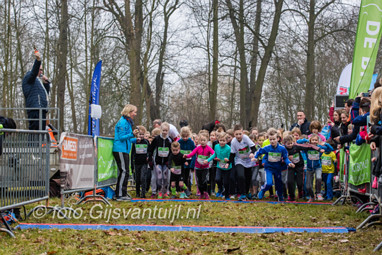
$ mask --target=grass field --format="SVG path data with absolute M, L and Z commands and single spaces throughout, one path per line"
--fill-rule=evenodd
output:
M 15 230 L 17 238 L 13 239 L 4 234 L 0 234 L 1 254 L 121 254 L 142 252 L 147 253 L 193 253 L 200 254 L 211 253 L 256 254 L 277 254 L 281 253 L 292 254 L 370 254 L 377 244 L 382 241 L 382 227 L 378 226 L 346 234 L 324 233 L 286 233 L 264 234 L 226 233 L 202 232 L 169 232 L 113 230 L 75 230 L 67 229 L 59 230 L 55 229 L 45 230 Z M 258 203 L 246 204 L 229 202 L 223 203 L 201 202 L 118 202 L 112 201 L 112 206 L 90 203 L 73 207 L 80 214 L 68 220 L 63 219 L 54 214 L 44 215 L 40 213 L 30 217 L 26 223 L 73 223 L 177 225 L 230 226 L 298 227 L 328 227 L 339 226 L 355 228 L 367 217 L 367 213 L 357 214 L 355 207 L 349 205 L 341 206 L 306 204 L 280 204 Z M 170 213 L 179 210 L 179 217 L 169 217 Z M 59 199 L 52 199 L 50 205 L 59 205 Z M 157 210 L 156 218 L 152 213 L 155 207 Z M 26 207 L 32 209 L 35 205 Z

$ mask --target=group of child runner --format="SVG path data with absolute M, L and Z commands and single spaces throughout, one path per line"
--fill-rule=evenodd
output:
M 259 133 L 256 129 L 247 131 L 239 124 L 226 131 L 224 126 L 220 126 L 217 130 L 210 132 L 202 129 L 198 134 L 193 134 L 188 126 L 182 127 L 178 139 L 172 140 L 169 136 L 170 125 L 165 122 L 150 133 L 142 126 L 138 126 L 137 142 L 132 146 L 131 161 L 136 183 L 136 196 L 144 199 L 151 186 L 151 198 L 187 198 L 191 196 L 191 183 L 197 183 L 197 195 L 202 199 L 209 199 L 210 195 L 228 200 L 235 199 L 241 200 L 263 199 L 268 191 L 270 196 L 284 202 L 285 197 L 289 201 L 296 201 L 296 185 L 298 199 L 308 198 L 308 202 L 327 200 L 333 200 L 333 177 L 337 160 L 333 147 L 325 139 L 320 133 L 322 125 L 317 121 L 312 121 L 309 128 L 312 135 L 302 135 L 298 128 L 285 132 L 271 128 L 265 132 Z M 276 194 L 273 193 L 273 185 L 275 185 Z M 324 180 L 324 189 L 321 185 Z

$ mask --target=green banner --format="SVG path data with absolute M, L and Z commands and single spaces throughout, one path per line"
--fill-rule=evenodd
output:
M 113 140 L 111 139 L 106 139 L 98 137 L 98 146 L 97 144 L 98 156 L 97 160 L 98 162 L 98 182 L 100 182 L 108 180 L 112 178 L 117 178 L 118 176 L 118 169 L 112 153 L 113 145 Z
M 350 183 L 356 186 L 366 183 L 370 183 L 371 173 L 371 150 L 368 144 L 365 143 L 360 146 L 355 145 L 357 144 L 352 144 L 350 147 L 349 171 L 349 183 Z
M 381 34 L 382 10 L 382 0 L 362 0 L 360 8 L 354 51 L 350 87 L 349 98 L 355 98 L 359 93 L 368 91 L 372 78 L 379 46 Z
M 344 148 L 341 148 L 340 151 L 340 160 L 339 165 L 340 163 L 340 169 L 339 178 L 342 183 L 344 182 L 344 167 L 345 153 Z

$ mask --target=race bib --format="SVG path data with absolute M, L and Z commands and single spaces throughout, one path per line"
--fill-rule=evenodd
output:
M 292 161 L 295 165 L 296 164 L 300 162 L 300 158 L 299 153 L 297 153 L 293 155 Z
M 161 157 L 168 157 L 169 153 L 169 148 L 167 147 L 158 147 L 158 156 Z
M 201 165 L 205 165 L 204 162 L 204 161 L 208 159 L 208 156 L 198 155 L 197 162 Z
M 184 155 L 188 155 L 192 152 L 189 150 L 181 150 L 180 152 Z M 193 158 L 186 158 L 186 160 L 190 160 Z
M 308 159 L 311 160 L 319 160 L 320 158 L 320 153 L 317 151 L 308 151 Z
M 222 169 L 227 169 L 226 166 L 227 163 L 224 161 L 219 161 L 218 163 L 218 167 Z
M 241 159 L 245 159 L 249 158 L 250 151 L 248 146 L 242 149 L 239 149 L 239 156 Z
M 268 161 L 271 162 L 280 162 L 281 160 L 281 153 L 277 152 L 269 152 L 268 155 Z
M 136 154 L 147 154 L 147 148 L 148 148 L 147 144 L 136 144 Z
M 173 174 L 180 175 L 181 173 L 181 166 L 174 166 L 176 165 L 172 166 L 173 169 L 174 167 L 174 171 Z
M 331 157 L 323 156 L 322 159 L 322 165 L 329 166 L 333 165 L 332 164 L 332 162 Z

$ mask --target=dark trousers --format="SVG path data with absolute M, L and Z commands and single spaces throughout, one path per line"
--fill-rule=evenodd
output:
M 184 183 L 187 187 L 188 190 L 191 191 L 190 178 L 190 168 L 184 168 L 183 178 L 184 182 Z
M 235 166 L 237 175 L 238 190 L 238 194 L 243 195 L 243 194 L 247 194 L 249 191 L 250 186 L 252 178 L 252 167 L 248 168 L 247 168 L 240 164 L 239 164 Z
M 302 166 L 297 166 L 294 168 L 288 168 L 287 179 L 288 193 L 290 197 L 290 198 L 295 199 L 295 189 L 297 183 L 297 188 L 300 195 L 303 191 L 303 179 L 304 169 L 304 165 L 300 165 Z
M 212 166 L 209 170 L 209 187 L 208 192 L 211 193 L 211 192 L 215 192 L 216 180 L 215 181 L 216 177 L 217 166 L 216 168 L 216 166 Z
M 230 186 L 229 184 L 230 190 L 230 195 L 234 195 L 238 194 L 237 185 L 237 178 L 236 169 L 236 165 L 233 165 L 233 166 L 230 173 Z
M 231 169 L 227 170 L 223 170 L 217 169 L 220 170 L 222 185 L 224 186 L 224 190 L 223 195 L 224 195 L 226 199 L 228 199 L 230 194 L 229 195 L 230 187 L 230 181 Z
M 208 167 L 207 169 L 195 169 L 196 179 L 197 177 L 197 183 L 200 193 L 203 194 L 205 192 L 207 192 L 207 182 L 208 184 L 207 176 L 209 171 Z
M 219 168 L 216 169 L 216 173 L 215 182 L 217 183 L 218 189 L 218 193 L 222 193 L 223 191 L 222 174 L 221 172 L 226 170 L 222 170 Z M 229 194 L 229 189 L 227 191 Z M 229 188 L 229 185 L 228 186 Z
M 136 188 L 136 192 L 137 196 L 144 196 L 146 192 L 147 188 L 147 181 L 149 173 L 148 166 L 147 164 L 142 164 L 144 165 L 135 165 L 135 176 Z
M 31 110 L 27 112 L 28 117 L 29 121 L 29 130 L 40 130 L 40 128 L 39 124 L 41 124 L 41 130 L 45 130 L 46 128 L 46 111 L 44 110 L 41 111 L 42 114 L 41 118 L 41 122 L 39 122 L 40 116 L 39 117 L 40 111 L 38 110 Z
M 129 154 L 121 152 L 113 152 L 113 155 L 116 161 L 118 168 L 119 172 L 118 177 L 116 188 L 116 196 L 118 197 L 122 197 L 127 196 L 127 187 L 129 176 Z

